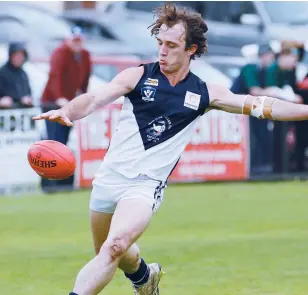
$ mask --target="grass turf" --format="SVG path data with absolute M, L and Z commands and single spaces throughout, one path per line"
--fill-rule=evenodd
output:
M 285 182 L 280 183 L 210 184 L 180 185 L 170 185 L 166 191 L 164 201 L 146 233 L 139 241 L 143 256 L 147 262 L 157 261 L 161 263 L 167 273 L 161 283 L 161 295 L 306 295 L 308 291 L 308 190 L 306 182 Z M 88 221 L 88 207 L 89 191 L 82 192 L 17 198 L 0 198 L 0 295 L 21 294 L 19 295 L 67 295 L 81 266 L 93 256 L 92 244 Z M 115 278 L 102 294 L 117 295 L 132 294 L 131 286 L 119 270 Z

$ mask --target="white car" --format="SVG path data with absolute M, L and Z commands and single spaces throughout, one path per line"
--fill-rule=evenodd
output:
M 207 83 L 212 84 L 210 83 L 217 84 L 230 88 L 232 82 L 231 79 L 217 69 L 212 66 L 203 60 L 201 59 L 195 59 L 197 60 L 192 60 L 191 65 L 191 71 L 201 79 Z

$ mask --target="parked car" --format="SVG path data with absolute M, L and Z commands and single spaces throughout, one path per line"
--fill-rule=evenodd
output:
M 36 37 L 30 39 L 27 30 L 21 22 L 16 18 L 8 16 L 0 16 L 0 46 L 3 45 L 14 42 L 22 42 L 26 45 L 30 55 L 39 56 L 48 56 L 48 51 Z
M 36 56 L 47 57 L 55 48 L 57 46 L 70 35 L 72 24 L 50 11 L 33 4 L 26 4 L 18 2 L 0 2 L 0 24 L 1 28 L 0 35 L 0 42 L 8 42 L 20 40 L 36 45 L 30 48 L 29 49 L 30 53 Z M 104 55 L 111 54 L 116 55 L 131 54 L 139 51 L 142 55 L 142 51 L 139 46 L 130 46 L 118 40 L 110 38 L 98 38 L 94 37 L 88 39 L 86 43 L 86 48 L 93 54 L 99 55 L 106 54 Z M 38 50 L 34 50 L 36 46 Z
M 64 11 L 61 15 L 65 20 L 69 21 L 72 25 L 76 25 L 82 27 L 85 33 L 88 38 L 93 38 L 94 36 L 103 40 L 107 39 L 110 40 L 122 41 L 127 46 L 134 48 L 134 54 L 135 52 L 151 55 L 156 53 L 156 40 L 151 37 L 150 30 L 147 30 L 147 26 L 151 23 L 143 20 L 144 19 L 124 20 L 119 18 L 115 25 L 115 19 L 110 23 L 105 17 L 105 15 L 102 16 L 102 12 L 98 10 L 76 9 L 72 10 Z
M 107 81 L 111 81 L 117 74 L 127 68 L 137 66 L 143 63 L 151 62 L 151 60 L 145 60 L 141 59 L 137 56 L 101 56 L 99 57 L 93 57 L 92 61 L 93 63 L 93 73 L 99 77 Z
M 228 88 L 230 88 L 231 84 L 231 79 L 218 69 L 214 67 L 204 60 L 200 59 L 196 59 L 196 60 L 191 61 L 191 71 L 201 79 L 207 83 L 214 84 L 219 84 Z
M 65 21 L 54 14 L 48 10 L 35 5 L 22 3 L 18 2 L 9 2 L 5 1 L 0 3 L 0 18 L 11 18 L 11 20 L 15 20 L 14 26 L 17 27 L 17 23 L 23 27 L 23 32 L 28 40 L 33 38 L 38 39 L 47 43 L 54 42 L 58 42 L 65 39 L 70 33 L 70 25 Z
M 215 55 L 211 56 L 207 56 L 202 59 L 212 66 L 217 69 L 225 75 L 232 81 L 239 76 L 241 70 L 243 66 L 247 64 L 250 60 L 246 58 L 238 56 L 218 56 Z
M 9 16 L 1 16 L 0 19 L 0 29 L 1 27 L 0 34 L 0 42 L 11 42 L 22 41 L 26 41 L 28 38 L 27 32 L 24 26 L 17 18 Z

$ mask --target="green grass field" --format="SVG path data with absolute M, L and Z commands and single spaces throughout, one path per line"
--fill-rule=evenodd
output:
M 308 295 L 308 182 L 287 182 L 282 183 L 170 185 L 166 192 L 164 201 L 145 235 L 139 242 L 143 256 L 147 262 L 157 261 L 161 263 L 167 273 L 163 278 L 161 285 L 161 295 Z M 0 295 L 67 295 L 71 289 L 75 277 L 81 266 L 91 259 L 93 253 L 88 221 L 88 206 L 89 192 L 75 193 L 18 198 L 0 198 Z M 131 286 L 119 270 L 115 278 L 102 294 L 117 295 L 132 294 Z

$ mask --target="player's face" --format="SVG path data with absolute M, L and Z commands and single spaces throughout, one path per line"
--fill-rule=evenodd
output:
M 182 23 L 179 23 L 170 28 L 163 24 L 160 29 L 159 33 L 157 36 L 159 59 L 160 68 L 163 72 L 170 73 L 177 72 L 184 64 L 188 64 L 191 54 L 189 50 L 185 50 L 186 40 L 186 36 L 185 29 Z

